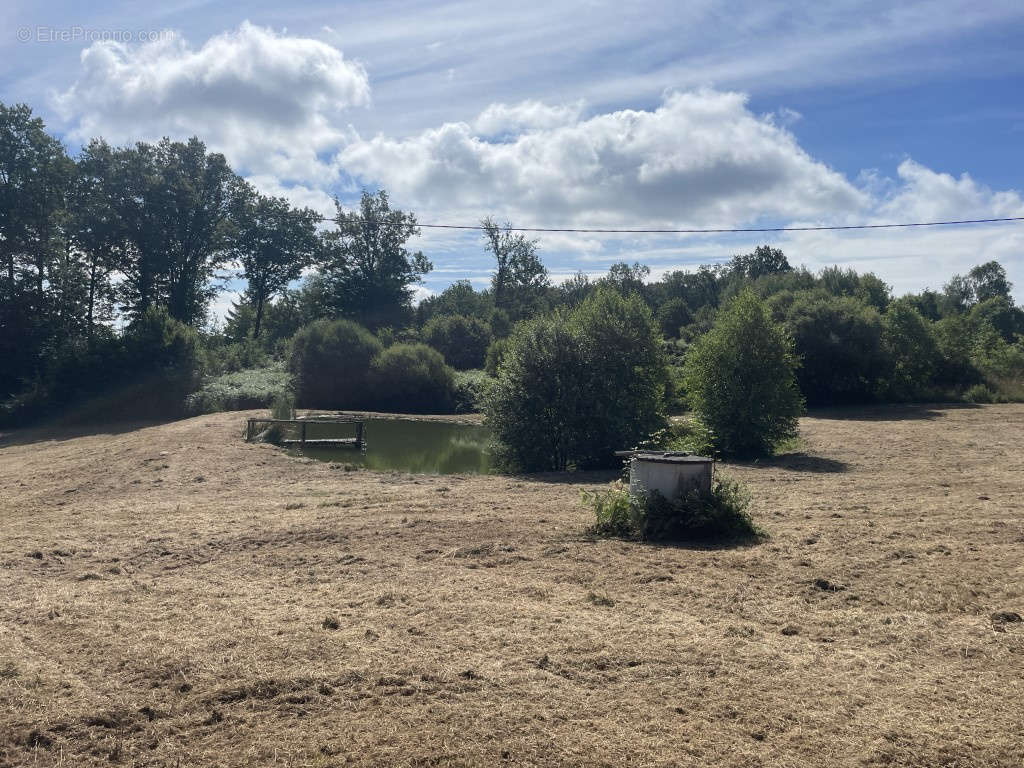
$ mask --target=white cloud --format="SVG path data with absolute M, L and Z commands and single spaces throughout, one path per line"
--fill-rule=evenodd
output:
M 72 126 L 71 137 L 84 141 L 96 135 L 117 143 L 170 136 L 178 139 L 198 134 L 213 149 L 224 152 L 237 170 L 289 179 L 328 181 L 335 171 L 321 156 L 336 149 L 345 140 L 346 132 L 337 127 L 341 114 L 348 108 L 369 104 L 370 88 L 367 74 L 359 63 L 346 60 L 338 49 L 316 39 L 291 37 L 245 22 L 236 31 L 215 35 L 195 50 L 177 33 L 167 33 L 158 40 L 136 45 L 107 41 L 97 42 L 82 51 L 80 76 L 67 90 L 54 95 L 55 107 Z
M 936 172 L 907 158 L 897 168 L 899 183 L 895 190 L 879 207 L 879 215 L 890 220 L 925 221 L 1018 217 L 1024 216 L 1024 201 L 1019 192 L 1012 190 L 996 192 L 974 180 L 965 172 L 958 179 L 949 174 Z
M 336 212 L 333 197 L 322 189 L 314 188 L 300 184 L 284 185 L 276 178 L 269 175 L 253 175 L 246 178 L 261 194 L 286 198 L 293 206 L 309 208 L 328 218 L 335 216 Z
M 547 130 L 576 123 L 583 108 L 583 102 L 579 101 L 571 105 L 548 105 L 533 99 L 516 104 L 510 105 L 502 103 L 491 104 L 472 122 L 473 129 L 479 135 L 489 137 L 498 137 L 510 134 L 516 134 L 535 129 Z
M 569 224 L 603 226 L 637 223 L 681 226 L 691 223 L 731 226 L 761 218 L 815 218 L 866 207 L 869 198 L 843 177 L 806 153 L 791 134 L 768 117 L 753 115 L 743 94 L 705 90 L 668 94 L 656 110 L 623 110 L 580 119 L 577 108 L 554 108 L 529 102 L 511 108 L 500 104 L 485 111 L 474 123 L 448 123 L 401 140 L 383 136 L 353 141 L 337 156 L 342 168 L 368 182 L 381 184 L 394 193 L 396 199 L 416 209 L 475 216 L 492 212 L 521 224 Z M 520 133 L 497 142 L 484 136 L 481 128 L 511 127 L 518 120 Z

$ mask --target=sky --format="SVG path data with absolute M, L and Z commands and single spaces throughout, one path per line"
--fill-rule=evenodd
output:
M 415 212 L 421 223 L 475 224 L 486 215 L 518 226 L 594 228 L 724 228 L 839 225 L 1024 216 L 1024 55 L 1024 4 L 1017 0 L 908 0 L 899 3 L 843 0 L 676 0 L 672 2 L 305 2 L 163 2 L 32 3 L 8 0 L 0 8 L 0 101 L 28 103 L 73 152 L 95 135 L 117 144 L 197 135 L 261 190 L 330 214 L 334 197 L 351 206 L 363 190 L 387 189 L 394 206 Z M 540 253 L 556 282 L 579 270 L 596 276 L 618 261 L 646 263 L 654 279 L 671 270 L 720 262 L 765 242 L 783 249 L 791 262 L 816 270 L 834 264 L 879 274 L 898 294 L 941 286 L 952 275 L 994 258 L 1007 268 L 1018 303 L 1024 302 L 1024 227 L 1022 223 L 909 230 L 711 235 L 538 234 Z M 491 266 L 479 234 L 424 229 L 414 243 L 435 265 L 417 293 L 426 296 L 461 278 L 485 287 Z M 234 295 L 220 296 L 216 311 L 223 312 Z

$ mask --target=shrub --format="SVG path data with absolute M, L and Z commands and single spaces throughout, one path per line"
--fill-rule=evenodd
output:
M 716 477 L 709 493 L 693 491 L 679 498 L 669 499 L 656 492 L 649 496 L 632 495 L 620 480 L 607 491 L 583 494 L 584 502 L 594 510 L 596 521 L 590 531 L 596 535 L 649 541 L 726 543 L 752 540 L 763 536 L 749 515 L 750 494 L 741 484 L 728 478 Z
M 713 436 L 717 448 L 724 453 L 746 456 L 769 455 L 776 444 L 797 434 L 798 420 L 803 404 L 795 378 L 797 364 L 791 339 L 780 326 L 772 322 L 765 306 L 750 290 L 744 290 L 720 313 L 711 330 L 691 346 L 684 368 L 684 385 L 690 405 Z
M 316 321 L 302 328 L 292 339 L 289 354 L 289 368 L 294 377 L 296 403 L 302 407 L 331 408 L 356 408 L 368 406 L 370 398 L 368 380 L 372 361 L 382 350 L 382 345 L 368 330 L 349 320 L 324 320 Z
M 3 404 L 0 416 L 6 423 L 21 424 L 60 413 L 64 422 L 77 421 L 178 418 L 185 412 L 186 397 L 199 386 L 203 360 L 201 344 L 195 330 L 170 317 L 164 309 L 154 307 L 145 312 L 119 336 L 111 334 L 97 336 L 92 345 L 68 344 L 57 351 L 48 370 L 23 391 Z
M 964 394 L 964 401 L 971 403 L 992 403 L 996 401 L 996 396 L 989 387 L 983 384 L 976 384 L 968 389 Z
M 498 442 L 496 457 L 507 467 L 526 471 L 563 470 L 573 459 L 585 428 L 586 410 L 581 393 L 586 372 L 586 362 L 576 333 L 568 327 L 567 318 L 562 311 L 549 316 L 540 316 L 517 325 L 510 338 L 495 382 L 488 392 L 485 405 L 486 419 Z
M 795 295 L 785 315 L 785 325 L 794 340 L 795 350 L 803 363 L 796 373 L 800 389 L 808 403 L 819 405 L 867 401 L 873 397 L 877 379 L 885 373 L 885 357 L 881 346 L 882 322 L 878 312 L 858 299 L 804 292 Z
M 481 370 L 455 371 L 454 412 L 459 413 L 477 413 L 484 409 L 486 394 L 493 380 L 485 371 Z
M 295 418 L 295 401 L 294 394 L 289 390 L 286 389 L 279 392 L 274 398 L 271 404 L 271 417 L 275 419 L 290 420 Z
M 486 372 L 492 377 L 497 376 L 498 369 L 508 345 L 508 337 L 495 339 L 488 347 L 486 354 L 485 365 Z
M 225 374 L 208 380 L 198 391 L 189 396 L 187 409 L 189 413 L 196 414 L 269 407 L 289 389 L 290 377 L 281 364 Z
M 893 400 L 914 400 L 926 397 L 932 392 L 940 358 L 938 346 L 931 326 L 909 302 L 900 299 L 890 306 L 883 318 L 883 347 L 888 357 L 888 373 L 880 385 L 880 395 Z
M 659 336 L 649 309 L 638 296 L 622 297 L 611 289 L 600 289 L 570 313 L 562 310 L 517 325 L 509 340 L 497 376 L 486 397 L 486 418 L 499 444 L 498 455 L 509 467 L 523 471 L 558 470 L 616 465 L 614 450 L 632 446 L 664 422 L 663 407 L 666 373 Z
M 438 315 L 427 322 L 422 331 L 422 338 L 425 343 L 437 350 L 443 355 L 446 363 L 458 370 L 466 370 L 482 367 L 491 337 L 491 333 L 487 324 L 478 318 L 459 315 Z
M 582 346 L 586 364 L 583 395 L 587 406 L 583 442 L 578 448 L 573 463 L 582 468 L 616 465 L 615 451 L 634 446 L 645 437 L 665 424 L 665 399 L 668 382 L 668 373 L 662 342 L 650 310 L 642 298 L 634 293 L 624 298 L 611 288 L 601 286 L 572 312 L 571 322 Z
M 205 373 L 212 375 L 216 375 L 267 366 L 269 356 L 260 342 L 249 338 L 242 341 L 227 343 L 207 343 L 205 350 Z
M 383 351 L 373 360 L 370 373 L 373 407 L 377 409 L 415 413 L 450 413 L 455 401 L 455 383 L 454 372 L 445 363 L 439 352 L 423 344 L 403 344 L 394 345 Z
M 666 338 L 679 338 L 681 330 L 684 326 L 688 326 L 693 320 L 692 314 L 685 301 L 681 298 L 676 297 L 668 300 L 659 307 L 656 316 L 662 335 Z

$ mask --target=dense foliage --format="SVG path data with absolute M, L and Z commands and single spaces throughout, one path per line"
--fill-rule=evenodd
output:
M 656 492 L 652 495 L 633 495 L 620 480 L 606 490 L 582 494 L 584 503 L 594 511 L 595 523 L 590 531 L 597 536 L 671 542 L 741 543 L 764 536 L 749 516 L 750 493 L 736 481 L 720 476 L 714 479 L 710 493 L 690 492 L 678 498 L 668 499 Z
M 488 348 L 491 342 L 491 334 L 488 326 L 482 319 L 461 315 L 439 315 L 434 317 L 425 324 L 421 334 L 424 342 L 440 352 L 448 364 L 459 370 L 483 368 Z
M 645 264 L 619 262 L 598 280 L 581 273 L 553 286 L 535 241 L 489 218 L 484 220 L 480 248 L 494 261 L 489 285 L 481 291 L 464 279 L 413 306 L 414 287 L 432 267 L 426 255 L 411 246 L 419 231 L 415 214 L 393 208 L 386 191 L 364 192 L 354 209 L 338 205 L 330 218 L 259 193 L 198 139 L 112 146 L 97 137 L 72 156 L 26 105 L 0 106 L 0 416 L 11 422 L 78 412 L 127 416 L 142 411 L 180 414 L 182 390 L 205 388 L 191 400 L 211 409 L 264 400 L 228 394 L 233 385 L 216 377 L 289 361 L 299 399 L 323 407 L 370 407 L 365 378 L 381 349 L 353 326 L 346 332 L 360 354 L 343 361 L 345 344 L 316 323 L 344 318 L 371 330 L 384 347 L 425 341 L 457 369 L 485 369 L 491 377 L 522 375 L 524 347 L 546 366 L 568 366 L 544 384 L 567 405 L 563 422 L 592 406 L 571 401 L 574 394 L 610 414 L 598 423 L 582 417 L 551 445 L 537 447 L 546 458 L 519 457 L 539 466 L 601 464 L 595 452 L 623 445 L 625 424 L 638 434 L 650 426 L 647 414 L 701 399 L 686 384 L 682 366 L 738 297 L 749 291 L 765 303 L 773 318 L 792 339 L 798 389 L 812 407 L 876 401 L 1024 399 L 1024 311 L 1014 303 L 1007 271 L 997 262 L 981 263 L 938 288 L 896 298 L 881 278 L 836 266 L 815 273 L 791 263 L 780 249 L 762 245 L 717 264 L 668 273 L 653 281 Z M 635 341 L 605 294 L 625 300 L 629 317 L 643 309 L 645 351 L 648 325 L 661 342 L 670 373 L 649 379 L 644 372 L 662 370 L 648 354 L 629 373 L 623 349 L 582 343 L 591 335 Z M 436 402 L 429 410 L 470 407 L 489 387 L 479 374 L 459 378 L 453 400 Z M 246 283 L 224 320 L 210 317 L 212 301 L 232 277 Z M 165 337 L 147 353 L 134 340 L 154 324 L 164 324 L 169 344 L 182 354 L 160 364 Z M 132 394 L 129 384 L 166 375 L 168 384 Z M 608 379 L 579 374 L 606 369 Z M 364 371 L 340 381 L 338 371 Z M 747 404 L 734 419 L 756 410 Z M 322 351 L 325 366 L 311 362 Z
M 797 364 L 792 341 L 781 326 L 773 322 L 764 303 L 748 290 L 740 294 L 723 309 L 711 330 L 694 344 L 687 355 L 684 371 L 684 385 L 691 407 L 710 432 L 716 447 L 724 453 L 742 456 L 756 456 L 770 454 L 778 443 L 797 434 L 797 423 L 803 404 L 795 376 Z
M 294 378 L 296 401 L 298 407 L 336 409 L 366 407 L 370 398 L 369 372 L 371 363 L 383 349 L 378 339 L 366 329 L 351 320 L 332 320 L 322 319 L 302 328 L 292 339 L 288 366 Z
M 651 311 L 635 293 L 626 299 L 610 289 L 598 292 L 574 310 L 540 316 L 516 326 L 499 364 L 497 379 L 487 394 L 486 416 L 510 466 L 527 471 L 608 466 L 615 462 L 614 450 L 633 446 L 662 423 L 666 369 Z
M 400 343 L 383 350 L 372 362 L 370 377 L 372 388 L 368 398 L 373 410 L 415 413 L 446 413 L 453 408 L 455 400 L 455 378 L 452 370 L 437 351 L 425 345 Z

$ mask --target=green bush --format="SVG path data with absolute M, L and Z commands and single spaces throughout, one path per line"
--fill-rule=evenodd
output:
M 205 347 L 205 372 L 209 375 L 217 375 L 267 366 L 269 356 L 267 352 L 259 341 L 249 338 L 242 341 L 218 344 L 214 343 L 207 343 Z
M 508 345 L 508 337 L 496 338 L 488 347 L 485 360 L 485 369 L 488 374 L 493 377 L 497 376 L 498 369 Z
M 294 379 L 297 406 L 309 408 L 330 408 L 337 409 L 370 407 L 373 399 L 369 385 L 370 368 L 374 359 L 383 349 L 381 343 L 365 328 L 349 320 L 324 320 L 313 322 L 299 330 L 293 338 L 290 347 L 288 365 Z
M 295 400 L 294 395 L 289 389 L 284 389 L 276 394 L 270 406 L 271 413 L 271 417 L 275 419 L 290 420 L 295 418 Z
M 185 414 L 187 396 L 199 386 L 203 361 L 203 352 L 197 331 L 168 316 L 163 308 L 150 308 L 120 335 L 99 336 L 92 345 L 68 345 L 55 355 L 51 368 L 22 393 L 4 403 L 1 416 L 9 423 L 16 424 L 58 415 L 66 422 L 177 418 Z
M 424 342 L 441 353 L 447 364 L 458 370 L 465 370 L 483 367 L 491 335 L 489 326 L 478 318 L 459 315 L 438 315 L 429 320 L 423 328 L 421 335 Z
M 878 312 L 858 299 L 849 297 L 835 297 L 815 291 L 795 294 L 785 314 L 785 326 L 794 340 L 795 350 L 802 363 L 796 374 L 800 389 L 809 404 L 828 405 L 868 401 L 874 396 L 877 379 L 884 374 L 886 361 L 881 344 L 882 322 Z
M 885 399 L 898 401 L 917 400 L 926 398 L 933 393 L 940 360 L 939 348 L 930 323 L 906 300 L 898 300 L 890 305 L 883 318 L 882 344 L 888 359 L 888 372 L 880 383 L 880 395 Z
M 440 353 L 424 344 L 403 344 L 393 345 L 376 356 L 371 365 L 370 382 L 372 389 L 372 407 L 378 410 L 411 413 L 448 413 L 453 409 L 455 402 L 455 379 L 453 370 L 446 365 Z
M 995 393 L 987 386 L 983 384 L 976 384 L 968 389 L 964 394 L 964 401 L 971 403 L 993 403 L 997 399 Z
M 626 538 L 648 541 L 677 542 L 732 543 L 753 540 L 764 536 L 749 516 L 750 494 L 741 484 L 728 478 L 716 477 L 709 494 L 694 491 L 675 499 L 668 499 L 659 493 L 640 496 L 632 495 L 621 481 L 613 484 L 609 490 L 583 494 L 584 503 L 594 510 L 596 520 L 591 532 L 598 536 Z
M 765 306 L 751 291 L 745 290 L 720 311 L 711 330 L 691 346 L 684 368 L 684 387 L 691 407 L 713 437 L 716 447 L 723 453 L 749 457 L 770 454 L 778 443 L 796 435 L 803 404 L 795 378 L 797 366 L 792 340 L 778 324 L 772 322 Z
M 677 297 L 668 300 L 659 307 L 656 316 L 662 335 L 666 338 L 674 339 L 680 336 L 681 328 L 689 325 L 693 319 L 692 313 L 684 300 Z
M 224 374 L 209 380 L 196 392 L 188 397 L 188 413 L 196 414 L 270 407 L 289 390 L 290 376 L 281 364 Z
M 638 296 L 620 297 L 614 290 L 601 288 L 570 313 L 563 310 L 518 324 L 508 342 L 496 378 L 486 397 L 487 420 L 499 445 L 497 453 L 506 466 L 522 471 L 562 470 L 616 465 L 615 450 L 632 446 L 664 423 L 663 405 L 667 375 L 660 339 L 650 311 Z
M 482 370 L 470 370 L 466 371 L 455 371 L 454 412 L 459 413 L 476 413 L 483 410 L 488 389 L 493 382 L 493 378 Z

